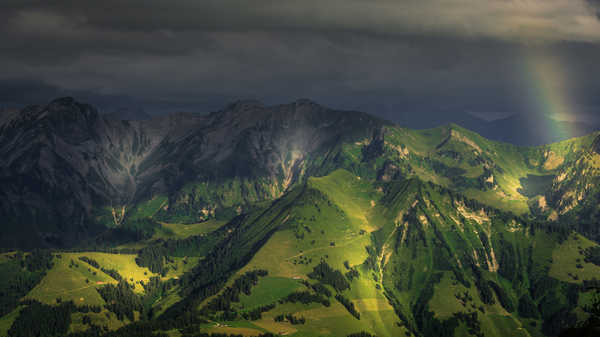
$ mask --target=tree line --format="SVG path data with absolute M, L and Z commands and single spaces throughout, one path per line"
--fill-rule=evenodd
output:
M 8 255 L 9 260 L 0 265 L 0 304 L 0 317 L 9 313 L 19 306 L 19 300 L 32 290 L 45 276 L 47 272 L 53 265 L 53 257 L 49 250 L 35 250 L 26 255 L 20 252 Z

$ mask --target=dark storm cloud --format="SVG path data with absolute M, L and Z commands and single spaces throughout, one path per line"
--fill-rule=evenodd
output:
M 522 80 L 524 49 L 536 49 L 561 55 L 561 66 L 569 69 L 569 78 L 583 106 L 593 111 L 600 83 L 588 74 L 599 53 L 600 22 L 596 17 L 598 0 L 531 0 L 527 1 L 433 0 L 371 0 L 287 1 L 283 0 L 123 1 L 5 1 L 0 2 L 0 79 L 4 80 L 0 95 L 5 102 L 31 102 L 53 94 L 74 93 L 109 106 L 112 99 L 118 104 L 145 105 L 146 110 L 159 112 L 179 109 L 214 110 L 234 99 L 255 98 L 272 103 L 307 97 L 335 107 L 366 110 L 394 119 L 401 113 L 405 115 L 433 110 L 438 116 L 459 111 L 491 116 L 499 116 L 527 110 L 527 85 Z

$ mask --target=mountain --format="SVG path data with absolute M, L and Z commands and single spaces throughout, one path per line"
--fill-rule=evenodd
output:
M 490 140 L 453 123 L 426 130 L 411 130 L 360 112 L 332 110 L 305 99 L 288 104 L 267 107 L 256 101 L 239 101 L 210 114 L 177 113 L 140 121 L 123 121 L 100 115 L 93 107 L 63 97 L 43 106 L 32 106 L 2 117 L 0 128 L 0 152 L 6 160 L 1 163 L 0 206 L 4 222 L 1 246 L 6 249 L 30 249 L 30 254 L 0 253 L 0 270 L 10 277 L 0 285 L 0 335 L 143 336 L 195 336 L 205 333 L 253 335 L 270 334 L 304 336 L 555 336 L 578 324 L 594 324 L 594 311 L 589 308 L 600 274 L 600 206 L 600 132 L 538 147 L 522 147 Z
M 433 128 L 443 124 L 454 123 L 468 129 L 476 132 L 489 139 L 508 143 L 520 146 L 537 146 L 565 140 L 574 137 L 584 136 L 600 129 L 599 123 L 559 121 L 542 114 L 515 114 L 507 117 L 489 121 L 479 118 L 468 113 L 453 112 L 440 116 L 426 113 L 416 114 L 403 114 L 394 117 L 394 121 L 407 127 L 420 129 Z
M 188 221 L 198 221 L 204 212 L 214 213 L 216 207 L 225 212 L 249 202 L 271 199 L 280 195 L 304 174 L 302 170 L 318 170 L 317 165 L 309 166 L 313 153 L 329 151 L 323 146 L 349 138 L 363 136 L 381 122 L 364 114 L 333 111 L 303 100 L 288 105 L 266 108 L 256 102 L 239 102 L 207 116 L 187 113 L 177 113 L 145 121 L 121 121 L 102 116 L 91 106 L 76 102 L 71 98 L 62 98 L 43 106 L 31 106 L 5 119 L 0 126 L 0 147 L 3 157 L 0 213 L 15 230 L 22 230 L 27 241 L 3 242 L 5 246 L 29 245 L 28 241 L 38 245 L 44 241 L 51 245 L 67 245 L 86 236 L 88 232 L 93 235 L 107 225 L 119 226 L 131 207 L 145 202 L 164 207 L 164 218 L 173 217 L 182 212 Z M 3 240 L 20 240 L 20 236 L 11 236 Z
M 488 138 L 523 146 L 536 146 L 561 141 L 573 137 L 580 137 L 591 133 L 600 129 L 600 124 L 592 123 L 560 121 L 544 116 L 535 116 L 523 114 L 518 114 L 502 119 L 491 121 L 481 129 L 473 129 Z

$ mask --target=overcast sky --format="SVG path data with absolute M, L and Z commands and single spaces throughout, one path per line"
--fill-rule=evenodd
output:
M 408 114 L 458 115 L 468 113 L 489 119 L 520 113 L 547 113 L 535 100 L 544 100 L 537 87 L 543 79 L 568 99 L 568 115 L 574 118 L 588 118 L 600 112 L 600 0 L 249 0 L 89 1 L 75 0 L 55 1 L 1 0 L 0 5 L 0 103 L 6 106 L 45 102 L 54 97 L 70 94 L 108 110 L 120 107 L 141 107 L 152 113 L 180 110 L 204 112 L 216 110 L 237 99 L 254 98 L 273 105 L 307 97 L 330 107 L 368 111 L 392 119 Z M 534 67 L 541 59 L 552 61 L 542 68 Z

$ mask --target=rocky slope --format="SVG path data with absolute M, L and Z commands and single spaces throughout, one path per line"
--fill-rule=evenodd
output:
M 166 199 L 160 205 L 164 219 L 183 212 L 190 221 L 198 221 L 222 206 L 236 209 L 246 203 L 274 199 L 305 174 L 307 169 L 317 170 L 319 165 L 308 166 L 314 153 L 330 151 L 327 145 L 331 146 L 344 139 L 364 136 L 383 123 L 365 114 L 333 111 L 304 100 L 288 105 L 265 107 L 256 102 L 238 102 L 220 111 L 205 116 L 186 113 L 177 113 L 145 121 L 120 121 L 101 116 L 93 107 L 79 103 L 70 98 L 62 98 L 43 106 L 32 106 L 4 117 L 0 129 L 0 153 L 3 157 L 0 178 L 2 182 L 0 212 L 13 231 L 28 235 L 6 237 L 3 246 L 71 244 L 74 239 L 96 234 L 107 226 L 120 226 L 132 207 L 157 195 Z

